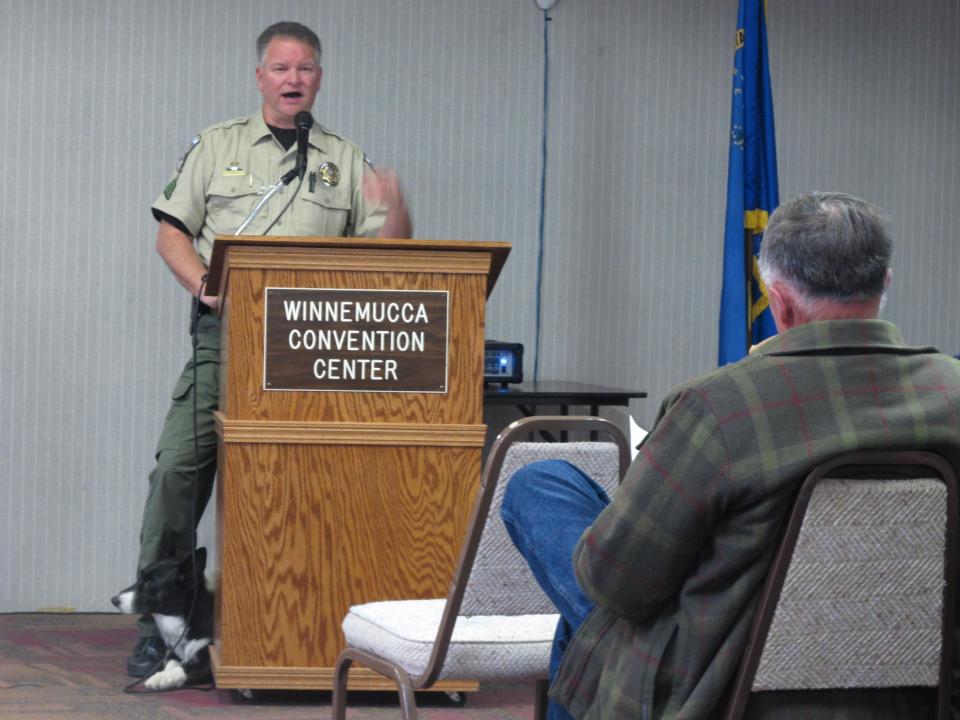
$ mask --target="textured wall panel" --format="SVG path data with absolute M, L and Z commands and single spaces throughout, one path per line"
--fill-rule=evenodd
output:
M 252 43 L 260 29 L 278 19 L 298 19 L 315 27 L 324 43 L 324 80 L 314 113 L 319 121 L 358 142 L 377 163 L 399 169 L 421 237 L 512 241 L 514 249 L 488 307 L 487 337 L 525 343 L 532 373 L 540 150 L 543 16 L 531 0 L 284 0 L 268 4 L 242 0 L 127 2 L 123 0 L 0 0 L 0 63 L 10 71 L 0 87 L 0 209 L 0 611 L 55 606 L 105 610 L 109 596 L 132 577 L 146 476 L 171 387 L 190 349 L 185 329 L 188 301 L 153 250 L 155 224 L 147 210 L 193 135 L 208 124 L 257 109 Z M 715 365 L 735 0 L 560 0 L 550 15 L 551 87 L 541 376 L 642 388 L 652 396 L 630 408 L 647 425 L 668 387 Z M 960 259 L 951 212 L 958 196 L 960 117 L 960 6 L 953 0 L 807 0 L 802 3 L 768 0 L 782 197 L 813 188 L 849 190 L 889 208 L 899 234 L 889 312 L 911 341 L 960 351 L 960 293 L 955 277 Z

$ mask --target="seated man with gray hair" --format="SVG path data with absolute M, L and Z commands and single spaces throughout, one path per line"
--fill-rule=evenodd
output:
M 501 513 L 514 542 L 561 613 L 551 665 L 550 718 L 715 718 L 722 714 L 727 693 L 743 653 L 761 589 L 798 486 L 814 465 L 853 450 L 926 449 L 943 455 L 955 468 L 960 466 L 960 362 L 931 348 L 906 346 L 896 326 L 877 318 L 890 277 L 891 240 L 888 220 L 880 209 L 848 194 L 808 192 L 784 204 L 769 218 L 759 263 L 779 334 L 761 344 L 746 358 L 676 387 L 663 402 L 656 421 L 613 499 L 576 467 L 560 460 L 536 463 L 516 472 L 507 489 Z M 933 700 L 928 689 L 896 689 L 759 693 L 752 695 L 747 714 L 756 717 L 832 717 L 832 708 L 843 708 L 843 718 L 923 717 Z

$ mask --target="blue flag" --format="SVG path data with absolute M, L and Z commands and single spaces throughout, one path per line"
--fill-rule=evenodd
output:
M 719 365 L 734 362 L 745 356 L 749 346 L 777 333 L 765 290 L 759 276 L 758 263 L 759 249 L 768 218 L 779 203 L 773 110 L 763 0 L 740 0 L 739 6 L 735 48 L 723 270 L 719 336 Z

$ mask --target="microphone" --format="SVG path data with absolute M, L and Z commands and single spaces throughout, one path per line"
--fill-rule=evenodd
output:
M 302 179 L 306 171 L 307 163 L 307 154 L 309 131 L 312 126 L 314 121 L 310 111 L 299 111 L 294 118 L 294 123 L 296 130 L 297 150 L 295 167 L 297 176 Z

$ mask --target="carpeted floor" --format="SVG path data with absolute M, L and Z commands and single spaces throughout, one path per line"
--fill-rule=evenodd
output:
M 233 720 L 316 720 L 330 718 L 330 692 L 257 691 L 249 701 L 230 690 L 203 691 L 184 689 L 167 693 L 128 693 L 123 690 L 133 680 L 125 674 L 125 659 L 136 639 L 134 617 L 117 614 L 0 614 L 0 720 L 40 720 L 66 718 L 73 720 L 157 720 L 197 718 L 229 718 Z M 529 683 L 483 685 L 478 692 L 469 694 L 464 705 L 459 707 L 442 693 L 418 694 L 419 715 L 426 720 L 479 720 L 532 718 L 534 689 Z M 395 693 L 351 693 L 347 717 L 362 720 L 401 717 Z

